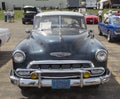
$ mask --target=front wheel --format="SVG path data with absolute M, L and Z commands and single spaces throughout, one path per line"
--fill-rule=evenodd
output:
M 100 86 L 98 83 L 97 85 L 85 86 L 88 88 L 95 89 L 95 90 L 99 89 L 99 85 Z
M 22 20 L 22 24 L 25 24 L 24 20 L 23 22 Z
M 23 87 L 19 86 L 19 87 L 22 91 L 26 91 L 30 89 L 30 87 Z
M 97 89 L 98 89 L 100 85 L 99 84 L 97 85 L 93 85 L 90 87 Z

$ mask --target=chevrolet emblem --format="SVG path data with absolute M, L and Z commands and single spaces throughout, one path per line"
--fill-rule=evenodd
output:
M 71 53 L 67 52 L 54 52 L 50 53 L 51 56 L 60 57 L 66 57 L 71 55 Z

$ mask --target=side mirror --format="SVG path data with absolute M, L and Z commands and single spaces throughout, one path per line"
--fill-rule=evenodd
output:
M 88 33 L 88 37 L 94 38 L 94 32 L 93 34 L 94 30 L 90 29 Z

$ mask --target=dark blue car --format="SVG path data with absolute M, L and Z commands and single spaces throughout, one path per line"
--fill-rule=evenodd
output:
M 110 78 L 111 73 L 107 67 L 108 52 L 106 48 L 95 38 L 92 32 L 93 31 L 87 30 L 86 22 L 85 21 L 85 17 L 81 14 L 77 12 L 63 11 L 53 11 L 49 12 L 43 12 L 38 14 L 34 17 L 34 21 L 33 30 L 31 31 L 27 30 L 26 32 L 29 33 L 28 37 L 19 43 L 14 50 L 12 56 L 13 67 L 11 70 L 10 75 L 10 79 L 12 83 L 18 86 L 23 90 L 25 90 L 31 87 L 36 87 L 40 88 L 45 87 L 50 87 L 54 89 L 69 89 L 70 87 L 79 86 L 77 87 L 92 86 L 97 87 L 101 84 L 106 83 Z
M 103 35 L 107 36 L 107 40 L 110 42 L 111 42 L 117 39 L 120 39 L 120 16 L 112 16 L 106 19 L 105 20 L 104 22 L 100 22 L 98 25 L 99 35 Z

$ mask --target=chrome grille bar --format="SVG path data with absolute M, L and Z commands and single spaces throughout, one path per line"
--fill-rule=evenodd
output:
M 41 61 L 32 61 L 27 65 L 27 69 L 30 69 L 32 65 L 37 65 L 42 64 L 40 65 L 45 64 L 43 65 L 48 64 L 62 64 L 60 65 L 65 64 L 86 64 L 86 63 L 90 65 L 90 67 L 94 67 L 93 63 L 91 61 L 83 60 L 43 60 Z

